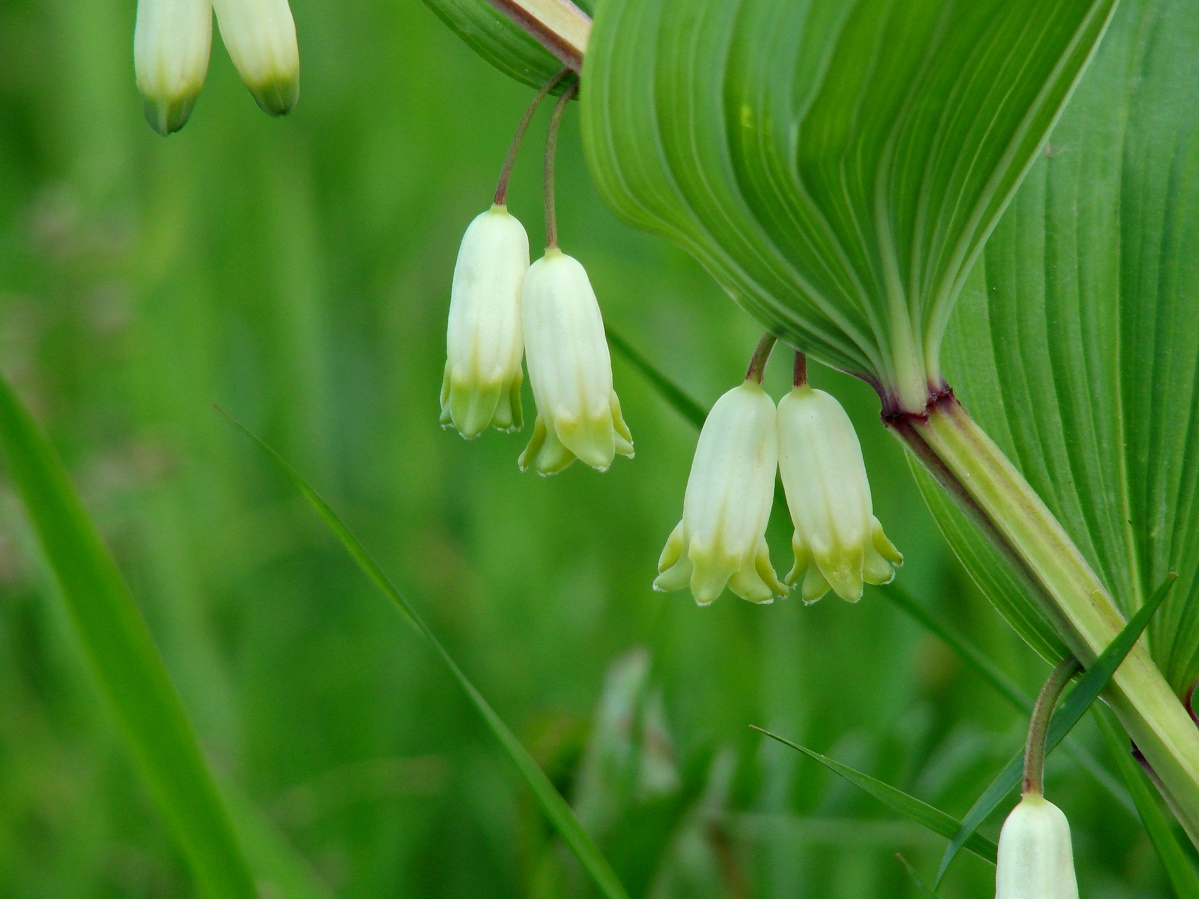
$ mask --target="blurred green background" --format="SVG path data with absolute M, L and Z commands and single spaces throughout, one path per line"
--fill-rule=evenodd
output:
M 649 589 L 660 547 L 678 518 L 696 433 L 622 357 L 614 357 L 615 380 L 638 451 L 602 476 L 579 465 L 549 481 L 518 473 L 515 460 L 527 436 L 490 434 L 469 444 L 437 425 L 448 289 L 458 241 L 468 221 L 487 206 L 511 131 L 532 92 L 489 69 L 415 0 L 294 3 L 303 64 L 301 105 L 286 121 L 265 118 L 240 83 L 216 35 L 208 80 L 188 127 L 165 141 L 145 125 L 132 73 L 133 0 L 5 0 L 0 5 L 0 364 L 57 445 L 130 582 L 223 785 L 336 896 L 587 896 L 589 889 L 445 669 L 345 557 L 292 488 L 211 409 L 215 402 L 265 438 L 321 490 L 421 609 L 464 668 L 572 802 L 626 880 L 657 896 L 917 896 L 895 855 L 901 852 L 930 881 L 944 844 L 793 752 L 748 730 L 756 723 L 877 776 L 960 816 L 1021 742 L 1024 723 L 1000 697 L 874 587 L 856 607 L 833 600 L 757 607 L 728 596 L 709 608 Z M 190 876 L 138 778 L 0 471 L 0 896 L 189 896 Z M 705 406 L 739 379 L 759 332 L 686 255 L 614 221 L 590 186 L 574 115 L 567 115 L 558 164 L 562 247 L 586 264 L 609 324 Z M 931 521 L 866 386 L 819 368 L 812 379 L 845 401 L 859 425 L 881 520 L 909 560 L 899 579 L 920 601 L 981 646 L 1030 693 L 1048 673 L 970 585 Z M 1050 760 L 1049 794 L 1072 818 L 1082 892 L 1091 898 L 1168 895 L 1157 863 L 1131 812 L 1060 755 Z M 541 241 L 539 157 L 544 111 L 514 177 L 509 207 Z M 994 870 L 964 854 L 949 873 L 942 896 L 987 896 Z M 770 536 L 777 568 L 789 567 L 786 517 L 777 515 Z M 777 360 L 766 381 L 777 398 L 787 386 L 788 362 Z M 1080 736 L 1111 767 L 1090 722 Z

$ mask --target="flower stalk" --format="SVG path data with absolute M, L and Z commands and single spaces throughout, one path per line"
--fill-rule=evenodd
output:
M 1073 676 L 1079 671 L 1080 667 L 1076 659 L 1071 655 L 1055 667 L 1038 696 L 1032 713 L 1025 747 L 1023 771 L 1022 793 L 1044 794 L 1044 765 L 1049 727 L 1054 710 L 1063 691 Z
M 947 387 L 932 397 L 924 414 L 895 412 L 884 415 L 885 422 L 1009 560 L 1070 650 L 1083 666 L 1089 665 L 1126 624 L 1106 589 L 1049 509 L 1010 461 L 961 406 Z M 1150 765 L 1166 799 L 1193 842 L 1199 845 L 1199 730 L 1152 659 L 1143 641 L 1136 645 L 1115 674 L 1105 696 L 1125 728 Z

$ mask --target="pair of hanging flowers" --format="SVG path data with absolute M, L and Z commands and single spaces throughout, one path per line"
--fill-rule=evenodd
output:
M 215 11 L 223 41 L 245 85 L 265 112 L 273 116 L 286 115 L 296 104 L 299 93 L 299 55 L 295 27 L 288 0 L 138 0 L 134 42 L 134 56 L 137 85 L 143 99 L 146 117 L 151 126 L 163 136 L 179 130 L 187 122 L 206 77 L 211 47 L 212 18 Z
M 556 136 L 562 113 L 576 90 L 573 83 L 563 91 L 551 120 L 546 153 L 546 250 L 543 257 L 531 265 L 527 231 L 506 209 L 507 184 L 516 151 L 537 105 L 566 75 L 548 84 L 526 111 L 510 149 L 492 207 L 474 219 L 463 237 L 454 271 L 447 334 L 447 357 L 441 393 L 441 423 L 472 439 L 491 426 L 503 431 L 517 431 L 524 425 L 520 396 L 525 358 L 537 410 L 533 435 L 518 461 L 522 471 L 532 468 L 542 475 L 558 473 L 578 459 L 601 471 L 608 469 L 617 454 L 631 457 L 635 449 L 613 385 L 610 356 L 598 301 L 583 265 L 558 247 L 553 191 L 553 164 Z
M 890 583 L 903 557 L 885 535 L 873 512 L 870 490 L 859 441 L 849 417 L 835 397 L 807 385 L 804 356 L 797 355 L 795 387 L 777 406 L 761 385 L 761 373 L 774 338 L 767 337 L 756 353 L 744 383 L 724 394 L 713 407 L 702 427 L 685 494 L 682 519 L 669 537 L 659 562 L 658 590 L 671 591 L 688 587 L 701 606 L 714 601 L 726 587 L 741 598 L 758 603 L 770 602 L 798 584 L 803 601 L 811 604 L 831 590 L 847 601 L 858 601 L 865 585 Z M 794 529 L 794 566 L 781 582 L 771 564 L 765 533 L 775 493 L 776 471 L 781 477 Z

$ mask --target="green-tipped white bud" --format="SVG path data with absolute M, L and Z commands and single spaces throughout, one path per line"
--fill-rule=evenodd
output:
M 205 80 L 211 45 L 212 0 L 138 0 L 134 40 L 134 59 L 137 86 L 142 96 L 146 118 L 155 131 L 165 136 L 180 129 L 186 123 Z
M 685 493 L 682 519 L 670 536 L 659 562 L 659 575 L 653 584 L 656 590 L 671 591 L 689 586 L 699 605 L 711 604 L 726 588 L 751 602 L 766 603 L 787 592 L 771 565 L 765 534 L 773 499 L 778 457 L 774 403 L 758 383 L 749 380 L 723 395 L 712 408 L 701 430 Z
M 299 96 L 299 56 L 295 25 L 287 0 L 213 0 L 220 32 L 228 52 L 244 83 L 264 111 L 273 116 L 285 115 L 295 106 Z
M 996 873 L 996 899 L 1078 899 L 1079 895 L 1073 862 L 1069 824 L 1063 812 L 1038 793 L 1026 793 L 1004 823 L 999 840 Z
M 873 515 L 870 489 L 860 445 L 851 421 L 837 400 L 825 392 L 802 386 L 794 388 L 779 404 L 777 417 L 780 471 L 794 528 L 793 547 L 796 563 L 785 579 L 793 587 L 802 579 L 801 596 L 808 604 L 819 599 L 831 588 L 843 599 L 853 602 L 861 598 L 864 583 L 885 584 L 894 578 L 894 566 L 902 565 L 902 556 L 886 537 L 877 518 Z
M 585 270 L 578 261 L 554 248 L 533 264 L 526 275 L 522 297 L 523 330 L 529 377 L 538 409 L 533 436 L 518 461 L 522 470 L 532 467 L 544 476 L 563 470 L 577 458 L 600 471 L 607 469 L 617 453 L 632 457 L 634 447 L 613 386 L 610 357 L 599 306 Z
M 528 237 L 522 225 L 501 206 L 493 206 L 472 221 L 462 239 L 453 276 L 447 336 L 447 360 L 441 395 L 441 424 L 456 428 L 467 439 L 478 437 L 489 425 L 508 432 L 522 427 L 521 397 L 523 344 L 521 313 L 521 293 L 530 258 Z

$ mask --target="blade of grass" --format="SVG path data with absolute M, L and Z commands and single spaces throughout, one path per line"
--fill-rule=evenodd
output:
M 101 690 L 113 708 L 127 744 L 153 796 L 188 861 L 200 892 L 212 896 L 253 899 L 258 893 L 229 818 L 201 752 L 196 735 L 128 587 L 73 490 L 65 469 L 54 450 L 5 380 L 0 375 L 0 447 L 10 479 L 23 504 Z
M 414 608 L 400 592 L 340 518 L 291 465 L 270 446 L 222 410 L 217 409 L 230 423 L 245 435 L 268 457 L 302 494 L 363 572 L 391 602 L 408 622 L 434 649 L 485 721 L 528 786 L 548 819 L 558 831 L 589 874 L 601 894 L 612 899 L 627 899 L 626 891 L 605 857 L 578 821 L 572 810 L 531 756 L 461 669 Z
M 1052 751 L 1082 717 L 1101 692 L 1138 639 L 1175 582 L 1176 576 L 1171 574 L 1083 675 L 1051 720 L 1045 754 Z M 1020 782 L 1022 770 L 1022 750 L 1009 763 L 992 782 L 968 812 L 945 852 L 935 882 L 938 887 L 946 870 L 958 852 L 981 824 Z
M 898 813 L 931 831 L 945 837 L 951 837 L 960 830 L 960 822 L 947 813 L 892 786 L 814 751 L 757 726 L 750 725 L 753 729 L 816 760 Z M 973 832 L 965 843 L 964 848 L 988 862 L 996 864 L 997 844 L 979 834 Z
M 878 592 L 889 599 L 899 608 L 940 639 L 972 669 L 1016 708 L 1030 714 L 1034 703 L 1033 698 L 1025 694 L 976 646 L 961 634 L 938 619 L 920 603 L 901 585 L 893 583 Z M 1086 771 L 1132 816 L 1136 816 L 1136 808 L 1126 791 L 1097 758 L 1085 746 L 1068 744 L 1062 749 Z
M 607 331 L 608 341 L 615 350 L 641 374 L 682 417 L 698 429 L 702 427 L 707 414 L 707 410 L 660 370 L 616 331 L 608 326 Z
M 1097 707 L 1096 717 L 1110 751 L 1129 789 L 1146 831 L 1165 870 L 1175 895 L 1181 899 L 1199 899 L 1199 877 L 1176 837 L 1173 828 L 1141 766 L 1131 755 L 1127 736 L 1107 708 Z
M 923 897 L 935 899 L 936 895 L 935 891 L 928 887 L 918 875 L 913 867 L 906 859 L 903 855 L 897 854 L 896 857 L 905 869 L 919 895 Z

